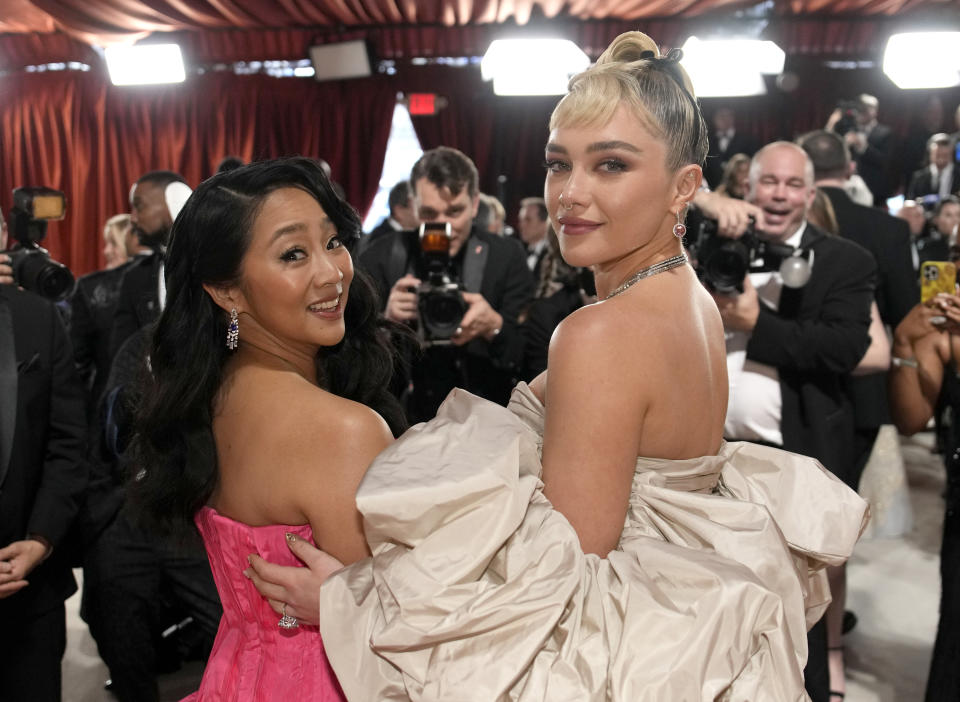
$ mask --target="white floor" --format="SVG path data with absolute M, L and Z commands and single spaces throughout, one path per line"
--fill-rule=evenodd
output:
M 860 623 L 845 639 L 848 680 L 846 702 L 918 702 L 922 700 L 936 627 L 939 587 L 938 559 L 943 510 L 944 471 L 939 457 L 931 454 L 932 437 L 926 434 L 902 442 L 914 517 L 914 528 L 903 538 L 860 541 L 848 568 L 848 607 L 857 613 Z M 68 644 L 63 663 L 65 702 L 114 702 L 115 698 L 102 687 L 109 673 L 97 654 L 96 647 L 79 615 L 79 595 L 67 602 Z M 195 688 L 202 672 L 198 664 L 160 679 L 163 702 L 180 699 Z

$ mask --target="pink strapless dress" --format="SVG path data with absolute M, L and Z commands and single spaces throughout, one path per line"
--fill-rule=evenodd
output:
M 210 507 L 204 507 L 197 513 L 195 520 L 203 539 L 224 611 L 213 647 L 198 691 L 185 698 L 184 702 L 270 701 L 285 702 L 344 702 L 345 698 L 327 659 L 318 628 L 302 624 L 297 629 L 285 630 L 278 627 L 279 617 L 242 573 L 248 566 L 247 555 L 255 552 L 271 562 L 286 565 L 301 565 L 286 546 L 285 533 L 290 532 L 312 541 L 310 525 L 295 526 L 275 525 L 253 527 L 222 516 Z

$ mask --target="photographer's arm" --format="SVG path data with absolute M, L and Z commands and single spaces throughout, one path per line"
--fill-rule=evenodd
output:
M 756 228 L 762 230 L 765 224 L 763 212 L 759 207 L 745 201 L 736 199 L 717 193 L 700 190 L 694 196 L 693 203 L 706 217 L 717 221 L 719 235 L 730 238 L 739 238 L 749 226 L 751 218 L 755 221 Z

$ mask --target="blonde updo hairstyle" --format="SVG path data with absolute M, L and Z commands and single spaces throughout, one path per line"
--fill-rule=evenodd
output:
M 667 146 L 666 166 L 671 173 L 689 164 L 702 166 L 708 151 L 707 130 L 688 75 L 678 62 L 681 53 L 676 49 L 661 57 L 657 45 L 650 37 L 640 32 L 628 32 L 618 36 L 602 54 L 594 65 L 570 80 L 567 94 L 556 106 L 550 120 L 550 130 L 560 127 L 584 127 L 607 124 L 621 104 L 627 104 L 648 131 Z

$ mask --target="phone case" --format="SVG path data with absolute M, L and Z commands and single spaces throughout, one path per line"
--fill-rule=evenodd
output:
M 956 283 L 956 266 L 952 262 L 944 261 L 926 261 L 921 264 L 921 301 L 926 304 L 940 293 L 954 294 Z

